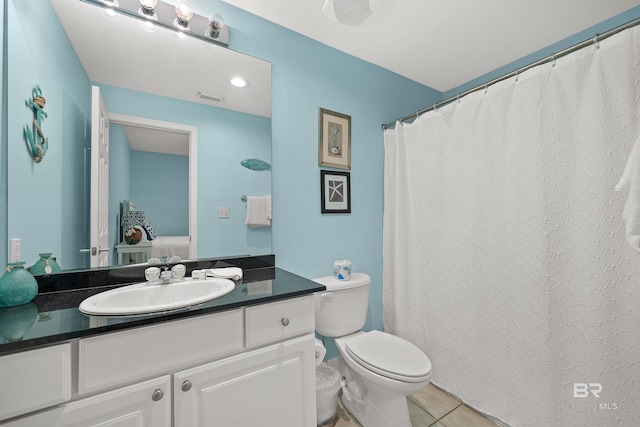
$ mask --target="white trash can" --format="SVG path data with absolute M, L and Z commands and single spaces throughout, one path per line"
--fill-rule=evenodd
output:
M 338 370 L 326 363 L 322 363 L 316 367 L 316 387 L 317 409 L 317 425 L 325 424 L 332 420 L 336 415 L 338 397 L 338 393 L 340 389 L 341 378 Z

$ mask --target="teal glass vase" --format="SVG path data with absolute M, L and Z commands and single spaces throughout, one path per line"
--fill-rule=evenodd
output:
M 39 253 L 40 259 L 30 268 L 30 272 L 32 275 L 41 274 L 49 274 L 56 273 L 61 271 L 60 267 L 52 256 L 52 253 Z
M 37 294 L 38 290 L 38 285 L 36 280 L 31 273 L 24 269 L 24 262 L 17 262 L 15 263 L 9 263 L 5 273 L 0 279 L 0 307 L 11 307 L 25 304 L 33 300 Z
M 4 308 L 0 308 L 0 337 L 4 338 L 7 342 L 16 342 L 21 340 L 34 324 L 38 316 L 38 309 L 35 303 L 31 302 L 26 304 L 15 307 Z

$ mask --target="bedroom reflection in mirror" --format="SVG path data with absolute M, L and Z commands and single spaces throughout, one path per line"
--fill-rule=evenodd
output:
M 121 217 L 120 243 L 116 245 L 118 265 L 124 265 L 146 263 L 152 258 L 163 259 L 189 259 L 189 235 L 159 235 L 152 226 L 153 215 L 140 208 L 130 200 L 124 200 L 120 203 Z

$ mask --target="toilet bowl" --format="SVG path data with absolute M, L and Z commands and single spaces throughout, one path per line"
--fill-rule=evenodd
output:
M 361 273 L 354 273 L 349 282 L 339 281 L 332 276 L 321 277 L 313 280 L 326 286 L 328 290 L 315 294 L 316 329 L 319 334 L 330 337 L 334 337 L 338 352 L 339 369 L 344 379 L 343 384 L 342 402 L 348 411 L 365 427 L 411 427 L 406 396 L 423 388 L 428 384 L 432 371 L 431 361 L 418 347 L 399 337 L 376 330 L 368 332 L 361 331 L 366 319 L 370 279 L 368 275 Z

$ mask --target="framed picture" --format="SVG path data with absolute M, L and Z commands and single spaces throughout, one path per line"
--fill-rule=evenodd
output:
M 319 165 L 336 168 L 349 170 L 351 167 L 351 117 L 346 115 L 320 108 L 319 113 Z
M 350 175 L 350 172 L 344 172 L 321 170 L 321 213 L 351 213 Z

